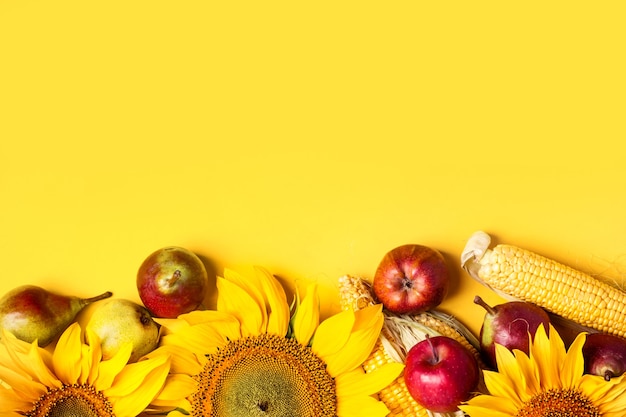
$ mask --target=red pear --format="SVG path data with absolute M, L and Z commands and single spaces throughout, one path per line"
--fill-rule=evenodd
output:
M 480 338 L 481 348 L 488 364 L 495 368 L 497 367 L 495 355 L 495 343 L 499 344 L 511 350 L 517 349 L 529 354 L 530 341 L 534 339 L 535 333 L 540 324 L 549 332 L 550 320 L 547 312 L 540 307 L 531 303 L 520 301 L 511 301 L 491 307 L 480 297 L 476 296 L 473 301 L 484 308 L 486 312 L 480 332 Z
M 199 308 L 203 301 L 208 288 L 208 276 L 205 266 L 197 255 L 186 248 L 172 246 L 158 249 L 147 257 L 141 264 L 137 274 L 136 283 L 139 295 L 144 305 L 153 316 L 164 318 L 174 318 L 181 314 L 187 313 Z
M 603 376 L 607 381 L 614 377 L 621 376 L 626 370 L 626 339 L 613 335 L 598 333 L 594 333 L 586 335 L 586 340 L 583 349 L 583 354 L 585 361 L 585 372 L 591 374 Z

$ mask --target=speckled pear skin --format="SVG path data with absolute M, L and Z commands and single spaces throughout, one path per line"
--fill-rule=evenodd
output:
M 90 298 L 81 298 L 74 296 L 68 296 L 55 293 L 34 285 L 24 285 L 15 288 L 4 294 L 0 301 L 0 328 L 13 334 L 19 339 L 29 343 L 36 341 L 41 348 L 48 345 L 57 337 L 71 324 L 82 309 L 93 302 L 110 297 L 112 293 L 106 292 L 98 296 Z

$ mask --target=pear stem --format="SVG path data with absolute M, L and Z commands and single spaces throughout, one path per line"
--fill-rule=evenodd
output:
M 179 269 L 175 270 L 171 277 L 168 279 L 167 283 L 170 288 L 174 286 L 180 278 L 182 274 Z
M 110 291 L 108 291 L 106 292 L 94 297 L 82 299 L 83 303 L 87 304 L 102 300 L 108 298 L 112 296 L 114 294 Z
M 486 303 L 480 296 L 476 295 L 474 298 L 474 303 L 479 305 L 484 308 L 487 312 L 489 314 L 494 315 L 496 312 L 494 308 Z

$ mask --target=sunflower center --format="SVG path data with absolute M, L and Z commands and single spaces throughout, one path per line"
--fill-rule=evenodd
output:
M 321 360 L 307 347 L 300 344 L 294 339 L 265 334 L 232 341 L 215 353 L 207 356 L 208 362 L 197 377 L 198 388 L 192 399 L 192 415 L 198 417 L 326 417 L 336 416 L 336 394 L 334 381 L 326 371 L 325 363 Z
M 535 396 L 530 400 L 517 412 L 516 417 L 600 417 L 601 414 L 597 406 L 579 391 L 571 389 L 551 389 Z
M 113 407 L 106 397 L 92 386 L 84 384 L 84 385 L 75 384 L 73 385 L 65 385 L 59 388 L 51 389 L 39 398 L 32 408 L 27 414 L 28 417 L 113 417 Z

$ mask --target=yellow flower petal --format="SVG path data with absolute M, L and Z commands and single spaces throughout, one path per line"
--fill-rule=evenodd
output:
M 36 342 L 33 342 L 31 349 L 29 353 L 29 361 L 31 365 L 32 374 L 36 377 L 36 380 L 49 387 L 53 387 L 58 388 L 63 385 L 61 381 L 57 378 L 47 366 L 42 359 L 41 354 L 42 349 L 37 346 Z
M 180 314 L 177 318 L 161 318 L 155 317 L 154 321 L 160 325 L 161 335 L 165 335 L 175 333 L 183 328 L 190 327 L 191 325 L 187 319 L 191 317 L 191 313 Z
M 17 370 L 30 375 L 30 367 L 28 364 L 27 356 L 30 349 L 31 344 L 18 339 L 11 333 L 3 329 L 2 330 L 2 335 L 0 338 L 0 364 L 11 363 L 13 369 Z
M 117 397 L 113 399 L 115 414 L 119 416 L 137 416 L 144 410 L 161 390 L 163 386 L 169 371 L 169 358 L 162 356 L 156 358 L 143 360 L 126 366 L 118 376 L 113 387 L 103 392 L 108 398 Z
M 355 323 L 353 331 L 364 329 L 368 329 L 372 327 L 377 327 L 382 324 L 384 317 L 382 314 L 382 304 L 375 304 L 359 310 L 355 311 Z
M 336 386 L 338 397 L 359 395 L 366 396 L 375 394 L 384 388 L 390 385 L 394 380 L 400 376 L 404 368 L 404 364 L 391 362 L 384 365 L 369 373 L 365 373 L 361 366 L 350 372 L 347 372 L 336 377 Z
M 516 357 L 513 352 L 500 344 L 496 344 L 495 348 L 498 373 L 489 372 L 485 377 L 485 383 L 492 395 L 501 396 L 505 396 L 512 399 L 520 407 L 523 403 L 523 399 L 519 398 L 518 392 L 525 392 L 526 380 L 522 371 L 519 367 Z M 521 385 L 521 389 L 511 389 L 511 385 Z M 520 351 L 516 351 L 516 354 L 524 354 Z
M 559 359 L 564 356 L 564 352 L 559 352 L 552 348 L 559 345 L 556 343 L 557 335 L 557 331 L 551 332 L 556 337 L 548 338 L 546 330 L 541 324 L 536 331 L 533 343 L 530 346 L 530 354 L 531 360 L 537 364 L 537 368 L 539 372 L 539 382 L 541 389 L 556 388 L 561 388 L 561 383 L 557 368 L 560 363 Z
M 339 398 L 337 402 L 337 417 L 384 417 L 388 415 L 389 411 L 385 404 L 370 396 L 348 396 Z
M 586 340 L 586 334 L 581 332 L 575 339 L 570 346 L 560 368 L 560 378 L 563 383 L 563 386 L 567 388 L 574 388 L 576 384 L 580 379 L 584 372 L 585 363 L 584 362 L 584 358 L 582 352 L 582 348 Z M 554 330 L 550 330 L 552 331 L 557 332 Z
M 263 293 L 259 275 L 255 274 L 245 277 L 235 271 L 225 268 L 224 273 L 224 278 L 228 281 L 236 285 L 247 293 L 250 297 L 254 299 L 254 303 L 258 306 L 261 320 L 260 321 L 257 333 L 263 333 L 266 331 L 268 318 L 265 296 Z
M 384 319 L 380 305 L 374 305 L 361 310 L 357 311 L 355 325 L 356 331 L 353 330 L 343 348 L 332 354 L 323 356 L 323 360 L 327 363 L 327 370 L 330 375 L 334 377 L 344 372 L 351 371 L 364 362 L 370 355 L 380 334 Z
M 463 411 L 469 416 L 476 417 L 512 417 L 516 414 L 509 414 L 511 413 L 497 411 L 490 407 L 482 407 L 470 405 L 462 405 L 458 407 Z
M 101 342 L 98 336 L 90 329 L 86 329 L 85 334 L 86 342 L 88 346 L 84 348 L 88 349 L 83 355 L 83 360 L 87 363 L 84 369 L 85 375 L 81 375 L 82 383 L 86 383 L 93 385 L 99 374 L 99 365 L 102 358 Z
M 277 279 L 273 276 L 265 269 L 261 267 L 254 267 L 261 284 L 261 288 L 266 300 L 266 308 L 268 312 L 268 319 L 266 333 L 283 336 L 287 334 L 288 329 L 290 312 L 284 289 Z
M 153 358 L 143 360 L 129 364 L 122 369 L 115 379 L 115 383 L 109 388 L 104 391 L 107 396 L 116 397 L 121 397 L 126 396 L 138 389 L 141 385 L 146 383 L 146 376 L 155 369 L 163 369 L 169 372 L 170 357 L 164 355 L 160 355 Z
M 524 402 L 528 401 L 533 396 L 539 393 L 541 390 L 539 383 L 539 372 L 534 362 L 530 360 L 529 356 L 523 352 L 516 350 L 515 353 L 515 359 L 519 370 L 522 376 L 523 384 L 523 390 L 518 390 L 519 397 Z
M 176 345 L 164 345 L 166 346 L 161 346 L 151 352 L 144 357 L 151 358 L 161 355 L 169 356 L 171 359 L 170 369 L 172 373 L 177 374 L 195 375 L 201 371 L 202 367 L 198 361 L 197 356 L 189 350 Z
M 518 404 L 521 402 L 516 390 L 516 381 L 510 379 L 505 375 L 498 372 L 485 370 L 483 374 L 485 384 L 489 392 L 492 396 L 499 397 L 509 398 Z
M 47 387 L 39 382 L 31 378 L 30 376 L 19 371 L 15 371 L 9 368 L 0 365 L 0 381 L 14 389 L 15 391 L 20 393 L 20 397 L 30 399 L 34 401 L 47 391 Z
M 82 348 L 81 329 L 78 323 L 73 323 L 63 332 L 58 341 L 53 354 L 53 361 L 54 371 L 59 378 L 65 383 L 70 384 L 76 384 L 81 373 Z
M 221 277 L 217 277 L 217 287 L 218 291 L 217 308 L 220 311 L 229 313 L 238 319 L 240 324 L 242 337 L 257 335 L 261 333 L 264 323 L 264 316 L 265 306 L 259 305 L 257 300 L 247 291 L 234 283 Z
M 230 340 L 235 340 L 241 337 L 241 333 L 233 333 L 229 334 L 227 330 L 230 327 L 221 327 L 222 321 L 210 322 L 181 328 L 178 332 L 162 336 L 160 342 L 163 345 L 171 345 L 185 348 L 199 355 L 203 355 L 209 353 L 213 353 L 217 348 L 225 345 Z
M 519 405 L 507 398 L 499 397 L 492 397 L 485 395 L 479 395 L 468 400 L 470 401 L 465 402 L 473 407 L 478 407 L 483 408 L 487 410 L 491 410 L 495 412 L 504 413 L 508 416 L 512 416 L 516 414 L 518 409 L 519 409 Z
M 317 290 L 317 284 L 310 284 L 307 289 L 306 295 L 297 309 L 293 318 L 293 324 L 294 336 L 298 342 L 305 346 L 308 345 L 316 330 L 319 325 L 319 319 L 320 315 L 319 308 L 319 296 Z
M 93 385 L 96 389 L 102 391 L 111 387 L 114 381 L 117 376 L 128 362 L 133 348 L 131 343 L 125 343 L 112 358 L 100 362 L 99 364 L 98 377 L 94 380 Z
M 0 386 L 0 404 L 3 409 L 8 410 L 28 410 L 32 408 L 33 400 L 29 400 L 20 398 L 19 399 L 15 392 L 1 385 Z M 23 414 L 14 413 L 15 416 L 23 417 Z M 6 414 L 2 413 L 3 417 Z M 35 397 L 35 401 L 36 399 L 39 397 Z
M 189 417 L 189 414 L 185 414 L 180 412 L 181 411 L 175 410 L 167 414 L 168 416 L 169 417 Z
M 319 324 L 311 345 L 312 350 L 323 360 L 328 356 L 335 354 L 344 347 L 348 340 L 356 319 L 353 311 L 347 310 L 338 313 L 328 318 Z
M 197 382 L 190 376 L 182 374 L 171 374 L 167 377 L 165 386 L 152 402 L 153 406 L 167 407 L 167 406 L 176 408 L 180 406 L 180 398 L 186 398 L 193 394 L 197 388 Z

